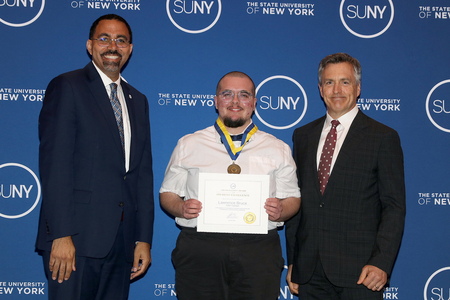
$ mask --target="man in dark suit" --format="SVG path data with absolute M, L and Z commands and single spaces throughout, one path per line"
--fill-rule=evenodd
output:
M 63 74 L 53 79 L 47 89 L 39 119 L 40 154 L 39 158 L 43 195 L 36 248 L 43 254 L 48 284 L 49 299 L 127 299 L 130 281 L 146 271 L 151 261 L 150 247 L 153 233 L 153 182 L 150 137 L 149 111 L 147 98 L 121 78 L 120 71 L 132 52 L 132 33 L 129 25 L 122 17 L 115 15 L 106 15 L 97 19 L 92 25 L 86 47 L 93 60 L 82 69 Z
M 398 133 L 392 129 L 370 118 L 358 110 L 356 103 L 361 87 L 361 67 L 357 59 L 343 53 L 326 56 L 319 65 L 319 90 L 327 108 L 326 115 L 296 130 L 293 135 L 294 148 L 293 153 L 297 166 L 298 178 L 302 196 L 302 206 L 299 213 L 286 224 L 286 234 L 289 266 L 287 280 L 292 293 L 298 294 L 301 300 L 368 299 L 383 299 L 382 291 L 388 280 L 401 242 L 405 216 L 405 197 L 403 156 Z M 330 148 L 322 153 L 323 145 Z

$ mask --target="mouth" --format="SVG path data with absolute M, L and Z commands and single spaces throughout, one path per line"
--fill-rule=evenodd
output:
M 333 95 L 332 100 L 336 101 L 340 101 L 345 100 L 345 97 L 343 96 L 334 96 Z
M 240 107 L 228 107 L 228 110 L 235 112 L 240 112 L 238 111 L 244 110 Z
M 119 60 L 123 57 L 122 56 L 120 53 L 111 51 L 109 51 L 102 54 L 101 53 L 101 57 L 108 60 Z

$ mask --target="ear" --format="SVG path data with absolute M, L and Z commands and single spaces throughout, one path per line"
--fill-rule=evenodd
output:
M 322 86 L 319 82 L 318 87 L 319 91 L 322 98 L 323 98 L 323 95 Z
M 254 111 L 256 109 L 256 105 L 258 100 L 255 96 L 254 99 L 253 103 Z
M 214 96 L 214 98 L 215 108 L 218 109 L 217 98 L 217 96 Z
M 92 40 L 88 39 L 86 43 L 86 48 L 90 55 L 92 56 L 92 49 L 93 45 Z

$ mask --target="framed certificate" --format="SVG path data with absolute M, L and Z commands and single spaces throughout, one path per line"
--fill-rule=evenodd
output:
M 263 205 L 269 196 L 269 175 L 226 174 L 210 173 L 199 173 L 199 189 L 198 200 L 202 202 L 202 211 L 197 220 L 197 231 L 202 232 L 243 233 L 267 234 L 268 230 L 268 216 Z

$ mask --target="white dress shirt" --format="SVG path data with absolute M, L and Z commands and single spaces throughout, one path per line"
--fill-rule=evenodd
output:
M 199 172 L 208 173 L 227 173 L 227 169 L 232 160 L 221 141 L 221 139 L 214 126 L 183 136 L 178 142 L 173 152 L 165 174 L 164 180 L 160 189 L 160 193 L 167 192 L 172 192 L 185 199 L 198 199 L 198 176 Z M 296 173 L 296 168 L 289 146 L 282 141 L 267 133 L 258 130 L 249 140 L 235 162 L 241 167 L 241 174 L 247 174 L 270 175 L 269 188 L 269 197 L 274 197 L 282 199 L 290 197 L 300 197 Z M 196 227 L 198 218 L 190 219 L 176 217 L 176 223 L 185 227 Z M 283 225 L 283 222 L 274 222 L 269 220 L 268 229 L 270 230 Z
M 124 96 L 123 90 L 121 86 L 121 75 L 115 83 L 117 84 L 117 93 L 118 97 L 122 110 L 122 117 L 124 129 L 124 139 L 125 161 L 125 168 L 127 172 L 129 169 L 130 156 L 131 136 L 131 129 L 129 117 L 126 102 Z M 94 62 L 92 62 L 100 75 L 108 95 L 110 97 L 111 93 L 111 89 L 110 84 L 114 82 L 96 66 Z
M 330 169 L 330 173 L 331 175 L 336 160 L 338 156 L 340 150 L 348 133 L 350 127 L 352 123 L 358 112 L 358 106 L 355 106 L 354 108 L 339 118 L 337 120 L 341 123 L 336 127 L 337 133 L 337 137 L 336 144 L 334 152 Z M 326 117 L 319 142 L 317 153 L 317 157 L 316 161 L 317 165 L 317 170 L 319 165 L 320 161 L 321 152 L 326 139 L 326 137 L 332 126 L 331 122 L 333 119 L 327 112 Z

